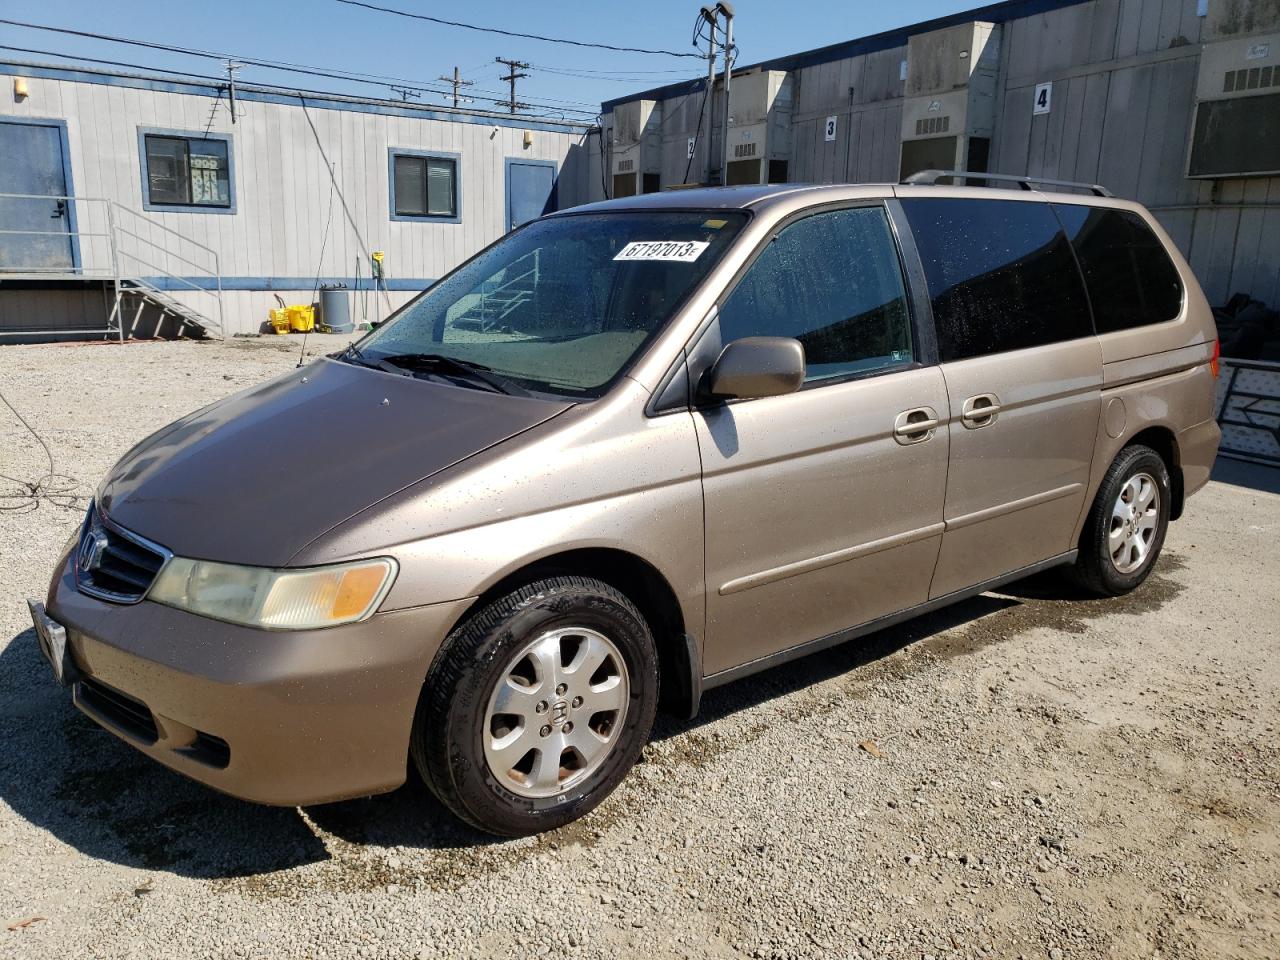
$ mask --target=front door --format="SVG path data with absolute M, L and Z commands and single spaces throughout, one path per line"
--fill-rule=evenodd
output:
M 59 125 L 39 122 L 13 122 L 2 120 L 0 126 L 0 232 L 0 271 L 15 272 L 53 273 L 72 270 L 73 264 L 70 206 L 64 198 L 68 194 L 62 130 Z
M 508 160 L 506 172 L 506 190 L 507 228 L 512 229 L 554 210 L 556 201 L 556 171 L 554 163 L 547 161 Z
M 941 538 L 947 459 L 947 433 L 936 424 L 948 402 L 940 369 L 919 364 L 897 247 L 883 206 L 879 203 L 807 214 L 778 230 L 721 304 L 717 322 L 708 333 L 724 343 L 751 335 L 789 336 L 800 340 L 806 351 L 807 381 L 797 394 L 704 407 L 694 415 L 703 463 L 707 608 L 704 672 L 711 675 L 925 601 Z
M 917 243 L 929 291 L 948 396 L 950 463 L 945 512 L 946 530 L 930 596 L 940 597 L 1060 555 L 1073 548 L 1072 535 L 1084 505 L 1099 421 L 1102 361 L 1083 286 L 1068 243 L 1049 205 L 1037 200 L 934 198 L 901 187 L 903 208 Z

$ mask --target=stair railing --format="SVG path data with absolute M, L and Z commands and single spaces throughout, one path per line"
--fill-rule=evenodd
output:
M 66 263 L 47 266 L 0 262 L 0 279 L 95 279 L 112 282 L 117 293 L 105 328 L 44 329 L 0 331 L 0 337 L 90 333 L 114 334 L 124 340 L 120 300 L 130 289 L 141 290 L 162 308 L 226 338 L 219 256 L 215 250 L 152 218 L 109 198 L 0 193 L 0 206 L 6 201 L 46 201 L 54 205 L 50 220 L 66 218 L 66 229 L 0 229 L 0 237 L 57 238 L 64 238 L 71 244 Z M 166 290 L 191 298 L 198 308 L 166 294 Z
M 220 263 L 217 252 L 180 232 L 115 201 L 111 201 L 108 209 L 117 267 L 119 276 L 141 280 L 143 286 L 155 291 L 180 292 L 189 296 L 196 294 L 207 299 L 193 298 L 204 310 L 194 309 L 192 318 L 206 326 L 213 326 L 218 336 L 226 338 L 226 329 L 223 308 Z M 184 306 L 181 300 L 168 297 L 166 306 Z M 160 243 L 151 235 L 157 231 L 169 242 Z M 186 257 L 177 250 L 183 243 L 190 248 Z

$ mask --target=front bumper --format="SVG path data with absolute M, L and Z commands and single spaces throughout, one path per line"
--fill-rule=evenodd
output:
M 439 645 L 471 601 L 464 600 L 390 612 L 361 623 L 314 631 L 272 632 L 223 623 L 151 602 L 120 606 L 92 598 L 77 591 L 70 562 L 64 561 L 48 592 L 47 613 L 66 628 L 67 654 L 80 675 L 72 686 L 74 704 L 106 729 L 163 764 L 230 795 L 265 804 L 304 805 L 390 791 L 405 781 L 411 725 L 422 684 Z

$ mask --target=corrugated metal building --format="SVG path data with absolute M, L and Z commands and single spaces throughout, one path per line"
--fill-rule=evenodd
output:
M 102 328 L 122 290 L 119 318 L 126 333 L 149 334 L 162 319 L 229 333 L 259 330 L 278 292 L 287 302 L 309 303 L 317 282 L 369 286 L 372 252 L 385 253 L 386 293 L 353 297 L 357 318 L 385 313 L 522 220 L 587 199 L 593 180 L 599 193 L 599 169 L 589 176 L 585 125 L 237 84 L 234 124 L 227 85 L 3 61 L 0 72 L 7 80 L 0 106 L 0 331 Z
M 961 169 L 1100 183 L 1118 194 L 1148 204 L 1180 245 L 1216 305 L 1238 290 L 1280 307 L 1280 0 L 1011 0 L 925 23 L 734 69 L 731 96 L 728 171 L 720 173 L 723 91 L 719 80 L 698 134 L 706 80 L 664 87 L 604 104 L 606 166 L 613 193 L 668 189 L 686 182 L 839 181 L 888 182 L 926 168 Z

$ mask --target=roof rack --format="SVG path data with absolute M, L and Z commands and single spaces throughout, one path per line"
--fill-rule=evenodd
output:
M 1024 176 L 1020 176 L 971 171 L 929 169 L 915 173 L 901 180 L 901 184 L 924 185 L 933 185 L 940 179 L 946 178 L 959 179 L 963 178 L 1017 183 L 1022 189 L 1030 191 L 1036 186 L 1070 187 L 1089 191 L 1094 195 L 1100 197 L 1114 197 L 1111 192 L 1099 184 Z

